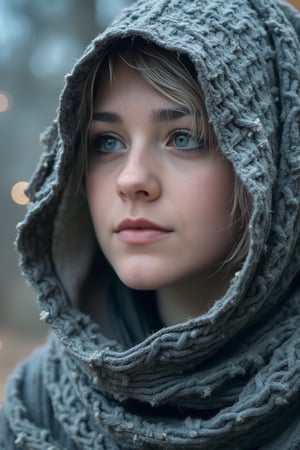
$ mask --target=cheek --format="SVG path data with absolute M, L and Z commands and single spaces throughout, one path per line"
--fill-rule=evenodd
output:
M 230 217 L 229 219 L 232 206 L 232 194 L 233 178 L 231 173 L 215 171 L 209 171 L 204 176 L 190 184 L 189 189 L 186 193 L 186 199 L 182 198 L 184 221 L 185 234 L 187 246 L 189 245 L 191 254 L 195 254 L 197 259 L 200 257 L 201 262 L 212 263 L 217 261 L 221 261 L 225 258 L 233 244 L 233 231 Z
M 216 220 L 227 220 L 231 209 L 232 203 L 233 179 L 232 169 L 222 170 L 211 169 L 205 171 L 199 176 L 191 177 L 189 181 L 186 185 L 186 190 L 182 203 L 190 209 L 190 213 L 194 216 L 201 217 L 203 221 Z

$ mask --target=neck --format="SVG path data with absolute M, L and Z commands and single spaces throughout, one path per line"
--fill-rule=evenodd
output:
M 157 296 L 159 314 L 164 324 L 168 326 L 174 325 L 199 316 L 207 312 L 212 305 L 226 293 L 229 283 L 233 273 L 219 271 L 218 273 L 200 276 L 197 274 L 187 280 L 183 280 L 171 286 L 159 290 Z

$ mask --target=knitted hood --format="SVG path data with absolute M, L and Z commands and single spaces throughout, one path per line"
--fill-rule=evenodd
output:
M 44 137 L 45 150 L 27 191 L 30 199 L 26 219 L 20 224 L 17 244 L 24 273 L 37 292 L 41 317 L 53 330 L 45 372 L 47 389 L 56 419 L 63 424 L 64 431 L 80 448 L 179 449 L 229 449 L 280 448 L 280 434 L 295 417 L 300 388 L 300 290 L 295 279 L 300 266 L 299 210 L 300 180 L 300 16 L 292 7 L 275 0 L 157 0 L 153 1 L 141 0 L 121 14 L 108 29 L 93 41 L 68 76 L 61 98 L 58 117 Z M 75 118 L 87 74 L 106 49 L 120 40 L 132 36 L 139 37 L 163 47 L 186 55 L 194 65 L 204 94 L 207 113 L 222 152 L 230 161 L 250 196 L 252 208 L 249 230 L 249 251 L 241 269 L 233 278 L 225 295 L 200 317 L 171 327 L 162 328 L 129 348 L 117 341 L 103 336 L 100 327 L 79 309 L 79 288 L 88 271 L 96 242 L 87 207 L 77 189 L 73 171 L 77 152 L 74 142 Z M 172 404 L 199 411 L 178 416 L 171 413 Z M 70 414 L 63 393 L 63 385 L 69 385 L 69 395 L 75 400 Z

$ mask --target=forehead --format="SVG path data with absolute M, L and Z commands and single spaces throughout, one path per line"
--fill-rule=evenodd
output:
M 103 74 L 95 85 L 94 110 L 110 106 L 123 107 L 130 102 L 134 102 L 137 106 L 140 105 L 145 107 L 160 103 L 166 107 L 179 105 L 176 102 L 169 99 L 154 87 L 143 77 L 138 69 L 131 67 L 122 61 L 116 61 L 114 65 L 110 68 L 106 66 L 103 69 Z

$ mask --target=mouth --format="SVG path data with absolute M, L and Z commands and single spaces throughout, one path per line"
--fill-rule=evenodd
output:
M 116 227 L 115 231 L 116 233 L 120 232 L 124 230 L 148 230 L 146 229 L 158 230 L 167 232 L 171 230 L 164 227 L 160 225 L 143 218 L 133 219 L 129 219 L 129 218 L 124 220 Z
M 117 236 L 123 243 L 137 245 L 149 244 L 169 235 L 173 231 L 170 229 L 165 227 L 143 218 L 133 219 L 128 218 L 119 223 L 114 232 Z

